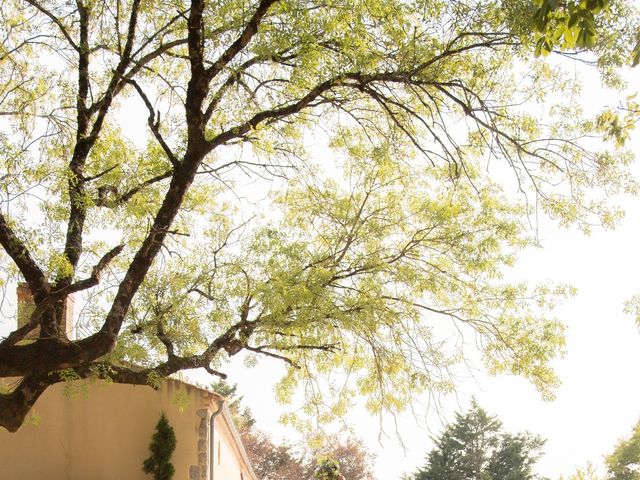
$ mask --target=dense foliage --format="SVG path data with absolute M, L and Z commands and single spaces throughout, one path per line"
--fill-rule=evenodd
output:
M 503 432 L 501 422 L 495 417 L 489 415 L 474 402 L 469 411 L 464 414 L 457 413 L 455 419 L 435 441 L 435 447 L 427 456 L 426 465 L 405 480 L 530 480 L 539 478 L 532 469 L 539 457 L 544 442 L 540 437 L 525 433 L 511 434 Z
M 612 37 L 616 32 L 598 25 L 597 17 L 601 16 L 610 18 L 620 14 L 615 3 L 613 9 L 611 0 L 570 0 L 566 1 L 550 0 L 533 0 L 537 8 L 533 18 L 533 25 L 539 35 L 535 51 L 536 56 L 547 55 L 555 50 L 587 49 L 598 50 L 602 42 L 602 35 Z M 633 66 L 637 66 L 640 61 L 640 31 L 637 24 L 632 21 L 623 25 L 627 31 L 636 31 L 637 41 L 628 59 L 629 63 Z
M 242 439 L 256 474 L 263 480 L 316 480 L 317 473 L 324 471 L 323 465 L 328 461 L 334 462 L 339 468 L 339 472 L 348 480 L 375 480 L 374 472 L 373 456 L 361 442 L 353 438 L 342 438 L 334 436 L 324 439 L 321 447 L 313 448 L 308 445 L 300 445 L 296 448 L 283 443 L 277 443 L 267 434 L 257 429 L 249 429 L 241 432 Z
M 372 412 L 399 412 L 419 394 L 451 391 L 456 366 L 478 345 L 489 372 L 521 374 L 549 397 L 557 380 L 549 364 L 564 346 L 563 326 L 547 311 L 567 289 L 506 282 L 501 276 L 520 250 L 535 243 L 528 228 L 538 212 L 587 230 L 593 223 L 614 224 L 620 213 L 606 201 L 612 194 L 637 188 L 628 175 L 629 154 L 600 150 L 592 137 L 599 134 L 599 124 L 581 114 L 576 76 L 563 74 L 563 62 L 541 62 L 533 57 L 538 35 L 531 24 L 538 7 L 528 0 L 409 0 L 401 2 L 374 0 L 129 0 L 58 1 L 52 0 L 5 0 L 0 8 L 0 147 L 0 271 L 3 285 L 27 282 L 37 305 L 26 324 L 10 330 L 0 342 L 0 377 L 21 379 L 0 392 L 0 425 L 16 431 L 39 396 L 53 383 L 91 377 L 157 387 L 161 378 L 186 368 L 201 368 L 221 377 L 228 357 L 244 352 L 249 362 L 263 356 L 280 359 L 290 366 L 277 391 L 284 402 L 304 383 L 307 412 L 324 422 L 344 413 L 358 395 Z M 610 2 L 610 14 L 593 17 L 600 36 L 588 58 L 595 59 L 607 83 L 617 85 L 616 69 L 627 62 L 635 42 L 635 16 L 626 2 Z M 62 327 L 64 303 L 71 294 L 82 307 L 75 340 Z
M 607 478 L 610 480 L 640 480 L 640 421 L 635 426 L 629 438 L 623 439 L 618 443 L 612 453 L 606 457 L 606 464 L 608 473 Z
M 314 480 L 344 480 L 344 478 L 340 472 L 340 467 L 339 463 L 334 460 L 330 459 L 323 459 L 319 461 L 314 477 Z

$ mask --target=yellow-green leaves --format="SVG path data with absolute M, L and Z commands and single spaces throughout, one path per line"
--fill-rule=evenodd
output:
M 318 391 L 306 399 L 309 410 L 329 418 L 344 410 L 346 399 L 335 403 L 328 399 L 362 396 L 371 412 L 400 411 L 424 390 L 447 392 L 454 388 L 449 373 L 461 359 L 458 351 L 445 340 L 457 331 L 475 335 L 486 348 L 486 364 L 493 373 L 508 371 L 528 378 L 548 397 L 558 381 L 548 363 L 564 348 L 563 326 L 545 314 L 566 291 L 547 287 L 532 291 L 523 285 L 509 285 L 501 281 L 501 273 L 516 251 L 528 244 L 519 217 L 524 210 L 505 201 L 498 189 L 469 170 L 474 186 L 452 180 L 448 169 L 422 168 L 417 161 L 398 162 L 388 143 L 368 147 L 352 135 L 343 134 L 332 145 L 346 155 L 344 176 L 319 184 L 307 181 L 293 182 L 277 202 L 285 210 L 284 221 L 258 231 L 247 251 L 247 268 L 262 280 L 251 293 L 261 317 L 260 342 L 282 349 L 301 369 L 291 369 L 277 390 L 283 401 L 290 399 L 296 387 L 321 375 L 348 376 L 347 390 L 328 383 L 326 393 Z M 302 345 L 337 345 L 337 351 L 290 349 L 289 335 Z
M 605 460 L 608 472 L 608 478 L 631 480 L 636 480 L 640 479 L 640 473 L 637 468 L 640 463 L 640 421 L 634 427 L 629 437 L 619 441 L 612 453 L 607 456 Z
M 595 20 L 595 16 L 609 8 L 609 0 L 586 0 L 562 2 L 555 0 L 534 0 L 534 4 L 537 8 L 532 19 L 533 25 L 539 34 L 535 50 L 535 56 L 544 56 L 550 53 L 556 46 L 560 49 L 591 49 L 595 47 L 597 35 Z
M 54 278 L 66 276 L 74 274 L 74 269 L 64 254 L 55 253 L 49 257 L 49 270 L 51 273 L 51 277 Z
M 624 311 L 625 313 L 633 316 L 635 321 L 640 328 L 640 295 L 637 295 L 625 302 Z

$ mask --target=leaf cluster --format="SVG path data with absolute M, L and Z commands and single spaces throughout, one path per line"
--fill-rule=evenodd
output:
M 569 51 L 592 50 L 599 58 L 598 62 L 605 73 L 607 69 L 605 63 L 627 64 L 635 67 L 640 61 L 640 44 L 638 40 L 640 33 L 638 22 L 629 21 L 619 25 L 615 32 L 611 28 L 611 20 L 621 16 L 628 16 L 631 20 L 633 7 L 623 2 L 607 0 L 573 0 L 569 1 L 547 0 L 534 0 L 535 10 L 531 18 L 533 28 L 537 34 L 534 54 L 536 57 L 545 56 L 554 51 Z M 621 45 L 625 44 L 623 58 L 606 50 L 614 43 Z M 617 39 L 611 37 L 618 34 Z
M 609 0 L 585 0 L 562 2 L 555 0 L 538 0 L 534 2 L 537 7 L 533 19 L 533 25 L 541 35 L 536 44 L 535 56 L 545 56 L 552 52 L 555 46 L 561 49 L 591 49 L 595 47 L 597 34 L 595 16 L 609 9 Z

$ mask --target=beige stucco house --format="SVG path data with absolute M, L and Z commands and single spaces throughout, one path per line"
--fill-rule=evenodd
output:
M 0 476 L 9 480 L 143 480 L 153 478 L 143 473 L 142 463 L 149 455 L 149 444 L 157 422 L 163 410 L 176 435 L 177 445 L 171 460 L 175 468 L 174 480 L 259 480 L 253 471 L 245 450 L 222 397 L 214 392 L 174 379 L 167 379 L 157 391 L 149 387 L 94 382 L 85 384 L 73 392 L 65 391 L 65 384 L 58 384 L 48 389 L 35 405 L 35 421 L 27 422 L 14 434 L 0 428 Z

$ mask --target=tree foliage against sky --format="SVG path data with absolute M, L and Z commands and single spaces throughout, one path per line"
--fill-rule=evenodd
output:
M 296 448 L 283 443 L 277 443 L 265 432 L 252 428 L 241 432 L 243 443 L 251 460 L 255 473 L 263 480 L 316 480 L 319 467 L 325 460 L 336 462 L 342 475 L 348 480 L 374 480 L 373 457 L 361 442 L 353 438 L 340 438 L 331 436 L 325 440 L 321 448 L 312 448 L 308 445 L 300 445 Z
M 566 1 L 552 0 L 534 0 L 533 2 L 537 8 L 533 18 L 533 26 L 539 35 L 536 43 L 535 56 L 546 55 L 557 49 L 566 50 L 578 49 L 603 50 L 607 49 L 607 44 L 612 41 L 616 33 L 616 29 L 611 29 L 610 19 L 617 21 L 616 16 L 625 13 L 624 9 L 618 10 L 620 3 L 607 0 L 570 0 Z M 636 31 L 636 42 L 628 59 L 630 65 L 637 66 L 640 61 L 640 32 L 634 18 L 628 18 L 629 22 L 624 24 L 624 31 Z M 598 21 L 604 20 L 605 25 L 598 25 Z M 609 38 L 603 42 L 602 36 Z
M 531 480 L 537 478 L 533 468 L 540 455 L 544 442 L 540 437 L 526 433 L 511 434 L 503 432 L 501 422 L 478 406 L 475 402 L 465 414 L 457 413 L 455 419 L 435 441 L 435 447 L 427 456 L 425 466 L 405 479 L 410 480 Z
M 606 468 L 606 476 L 597 470 L 593 463 L 588 463 L 586 467 L 579 468 L 571 475 L 566 480 L 640 480 L 640 421 L 633 427 L 630 437 L 620 439 L 612 452 L 604 457 L 604 461 Z M 564 476 L 559 479 L 563 480 Z
M 2 132 L 0 237 L 3 283 L 27 282 L 37 305 L 28 322 L 0 341 L 0 377 L 15 379 L 0 394 L 0 425 L 15 431 L 37 399 L 52 383 L 78 378 L 99 377 L 118 382 L 157 386 L 160 378 L 183 369 L 200 367 L 221 377 L 228 358 L 239 353 L 281 359 L 290 366 L 277 391 L 283 401 L 304 383 L 307 411 L 325 421 L 343 413 L 355 396 L 364 397 L 371 412 L 400 411 L 419 393 L 435 394 L 452 389 L 451 369 L 465 357 L 464 344 L 478 344 L 488 370 L 523 375 L 548 396 L 557 380 L 548 362 L 563 350 L 563 328 L 546 310 L 564 289 L 505 283 L 500 274 L 522 248 L 534 243 L 527 228 L 535 209 L 567 224 L 614 223 L 619 213 L 605 201 L 612 193 L 636 190 L 627 172 L 629 154 L 593 150 L 597 124 L 581 116 L 577 82 L 559 67 L 533 59 L 537 35 L 530 24 L 537 7 L 528 0 L 476 1 L 468 0 L 348 0 L 94 1 L 6 0 L 0 8 L 0 104 Z M 593 50 L 605 79 L 613 85 L 634 44 L 633 16 L 623 1 L 610 4 L 625 16 L 597 16 L 595 22 L 618 23 L 615 37 L 604 34 Z M 70 340 L 61 327 L 64 300 L 74 293 L 80 300 L 79 338 Z M 38 341 L 24 341 L 25 335 L 39 327 Z M 319 377 L 337 379 L 322 392 Z M 146 120 L 134 125 L 142 110 Z
M 634 427 L 632 433 L 629 438 L 623 439 L 618 443 L 612 453 L 607 456 L 605 460 L 608 474 L 607 477 L 610 480 L 640 480 L 640 421 Z

